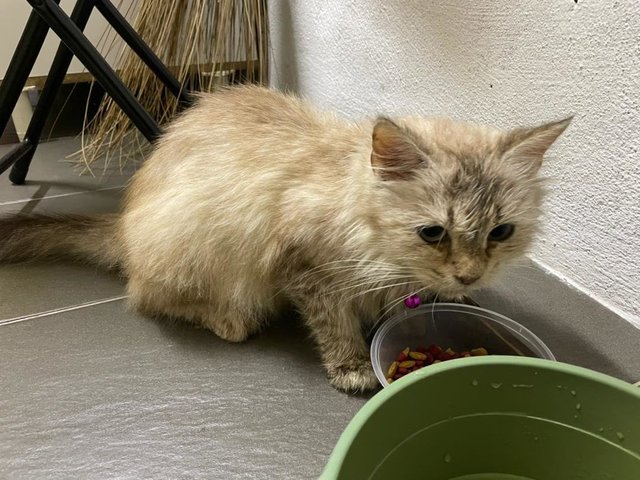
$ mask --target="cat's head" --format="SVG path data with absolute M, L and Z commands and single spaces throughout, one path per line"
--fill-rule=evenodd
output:
M 525 253 L 538 230 L 543 188 L 538 172 L 545 152 L 567 127 L 571 118 L 535 127 L 503 131 L 442 119 L 409 118 L 393 121 L 380 117 L 373 126 L 371 162 L 375 176 L 372 204 L 376 247 L 382 257 L 396 265 L 400 265 L 422 284 L 444 297 L 459 297 L 478 287 L 486 286 L 498 269 L 508 261 Z

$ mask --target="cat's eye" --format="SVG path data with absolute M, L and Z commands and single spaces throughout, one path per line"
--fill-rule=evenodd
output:
M 501 224 L 494 228 L 489 232 L 488 239 L 492 241 L 498 242 L 507 240 L 509 238 L 513 235 L 515 229 L 514 225 L 510 224 Z
M 446 236 L 446 231 L 443 227 L 439 226 L 427 226 L 421 227 L 418 231 L 418 233 L 423 240 L 428 243 L 437 243 L 443 240 Z

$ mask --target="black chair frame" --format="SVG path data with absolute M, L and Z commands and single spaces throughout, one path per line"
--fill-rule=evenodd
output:
M 74 55 L 78 58 L 104 90 L 121 108 L 148 141 L 153 142 L 162 134 L 159 126 L 122 82 L 116 73 L 83 33 L 92 11 L 95 7 L 126 43 L 141 59 L 184 107 L 189 104 L 188 94 L 169 70 L 148 46 L 109 0 L 78 0 L 70 16 L 61 9 L 58 0 L 27 0 L 33 9 L 20 39 L 0 88 L 0 133 L 5 130 L 50 28 L 61 39 L 60 43 L 23 140 L 0 159 L 0 174 L 13 165 L 9 178 L 15 184 L 24 184 L 31 161 L 38 145 L 46 122 Z

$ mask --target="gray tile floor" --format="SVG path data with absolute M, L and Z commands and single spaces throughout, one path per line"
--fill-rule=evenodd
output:
M 122 282 L 113 276 L 82 265 L 0 265 L 0 478 L 215 478 L 234 479 L 317 478 L 340 433 L 367 398 L 350 397 L 330 389 L 307 335 L 294 318 L 281 318 L 260 335 L 239 346 L 224 343 L 205 330 L 146 319 L 126 310 Z M 640 381 L 640 332 L 605 309 L 528 264 L 512 270 L 494 290 L 476 296 L 476 300 L 525 324 L 547 343 L 560 360 L 582 365 L 631 381 Z M 66 139 L 41 145 L 26 186 L 11 186 L 5 174 L 0 179 L 0 213 L 22 211 L 87 213 L 116 211 L 127 174 L 101 179 L 77 176 L 61 159 L 78 148 L 78 140 Z

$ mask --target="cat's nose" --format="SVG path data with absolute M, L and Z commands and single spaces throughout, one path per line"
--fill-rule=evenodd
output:
M 477 281 L 480 277 L 479 275 L 464 275 L 462 276 L 454 276 L 455 279 L 459 282 L 464 285 L 470 285 Z

